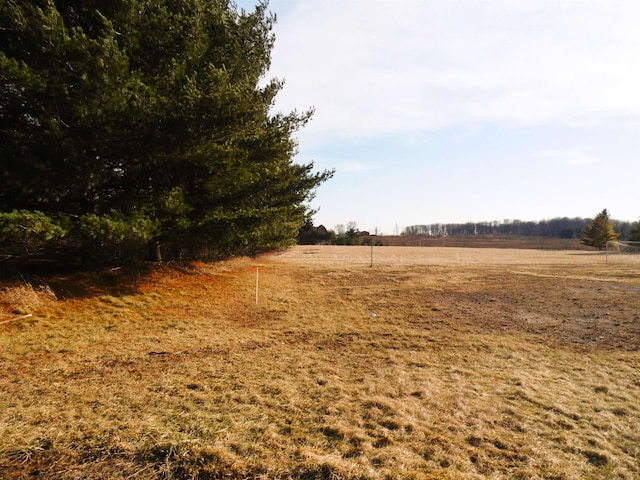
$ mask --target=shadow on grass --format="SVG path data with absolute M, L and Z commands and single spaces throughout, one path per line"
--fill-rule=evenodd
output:
M 31 284 L 34 288 L 46 286 L 52 290 L 58 299 L 80 299 L 103 295 L 118 296 L 135 294 L 143 280 L 157 269 L 157 264 L 141 264 L 125 267 L 108 267 L 96 269 L 90 269 L 78 263 L 65 263 L 48 260 L 32 260 L 22 263 L 0 263 L 0 288 L 13 286 L 21 284 Z

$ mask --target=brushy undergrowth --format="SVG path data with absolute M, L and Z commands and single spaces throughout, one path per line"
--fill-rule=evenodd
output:
M 38 309 L 51 302 L 56 300 L 56 296 L 52 289 L 47 285 L 40 285 L 35 287 L 29 283 L 24 282 L 2 288 L 0 288 L 0 321 L 4 321 L 4 317 L 9 317 L 13 315 L 24 315 L 35 309 Z
M 136 479 L 202 479 L 235 478 L 290 479 L 631 479 L 640 477 L 640 353 L 640 275 L 632 266 L 603 267 L 532 265 L 517 268 L 498 265 L 434 266 L 296 265 L 276 256 L 175 269 L 164 268 L 128 285 L 110 279 L 103 285 L 80 275 L 50 279 L 51 291 L 23 285 L 4 286 L 0 298 L 8 314 L 30 313 L 34 316 L 0 325 L 0 478 Z M 259 303 L 255 301 L 256 266 L 259 270 Z

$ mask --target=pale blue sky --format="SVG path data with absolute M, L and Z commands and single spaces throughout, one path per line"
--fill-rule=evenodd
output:
M 269 9 L 278 15 L 270 76 L 287 80 L 277 99 L 276 111 L 316 109 L 315 117 L 299 134 L 298 162 L 315 162 L 317 169 L 336 169 L 335 177 L 319 188 L 312 206 L 319 209 L 314 222 L 331 228 L 354 220 L 360 229 L 394 233 L 409 225 L 441 222 L 456 223 L 510 219 L 537 220 L 566 216 L 593 217 L 605 207 L 616 220 L 640 220 L 640 4 L 638 0 L 308 0 L 270 0 Z M 256 1 L 241 0 L 237 6 L 252 10 Z

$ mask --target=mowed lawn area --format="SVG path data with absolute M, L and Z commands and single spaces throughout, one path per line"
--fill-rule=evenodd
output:
M 606 258 L 600 252 L 454 248 L 300 246 L 279 254 L 207 264 L 154 266 L 146 274 L 115 271 L 31 276 L 0 283 L 0 478 L 5 479 L 485 479 L 640 479 L 640 260 L 637 256 Z

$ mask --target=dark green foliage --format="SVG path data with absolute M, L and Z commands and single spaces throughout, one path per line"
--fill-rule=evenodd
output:
M 341 227 L 335 238 L 334 243 L 337 245 L 360 245 L 360 233 L 357 226 L 355 222 L 351 221 L 347 223 L 346 229 Z
M 81 216 L 76 225 L 76 236 L 81 242 L 83 256 L 90 259 L 95 263 L 110 263 L 115 262 L 120 263 L 142 258 L 148 251 L 147 246 L 150 242 L 159 232 L 159 222 L 134 212 L 126 216 L 117 210 L 103 215 L 88 214 Z
M 15 210 L 11 212 L 0 212 L 0 255 L 12 256 L 36 255 L 41 253 L 45 247 L 62 239 L 66 234 L 65 230 L 40 211 Z
M 298 235 L 298 243 L 302 245 L 309 245 L 326 244 L 332 242 L 335 238 L 335 232 L 329 231 L 323 226 L 316 227 L 313 222 L 312 213 L 314 212 L 310 212 L 307 217 L 304 224 L 300 229 Z
M 631 232 L 629 236 L 629 240 L 632 241 L 640 241 L 640 221 Z
M 87 257 L 105 261 L 105 255 L 117 261 L 161 250 L 163 258 L 250 253 L 291 244 L 304 222 L 308 202 L 317 186 L 331 176 L 331 172 L 313 173 L 313 166 L 292 163 L 297 147 L 292 135 L 308 121 L 312 112 L 273 115 L 270 110 L 283 83 L 278 80 L 265 81 L 274 40 L 272 29 L 274 18 L 261 3 L 253 13 L 238 13 L 232 3 L 222 0 L 118 0 L 112 1 L 48 0 L 6 0 L 0 8 L 0 212 L 37 211 L 51 219 L 66 218 L 66 245 Z
M 587 245 L 595 247 L 600 250 L 604 248 L 608 241 L 616 240 L 619 236 L 615 231 L 614 223 L 609 219 L 609 215 L 606 208 L 594 218 L 589 226 L 583 231 L 582 242 Z

